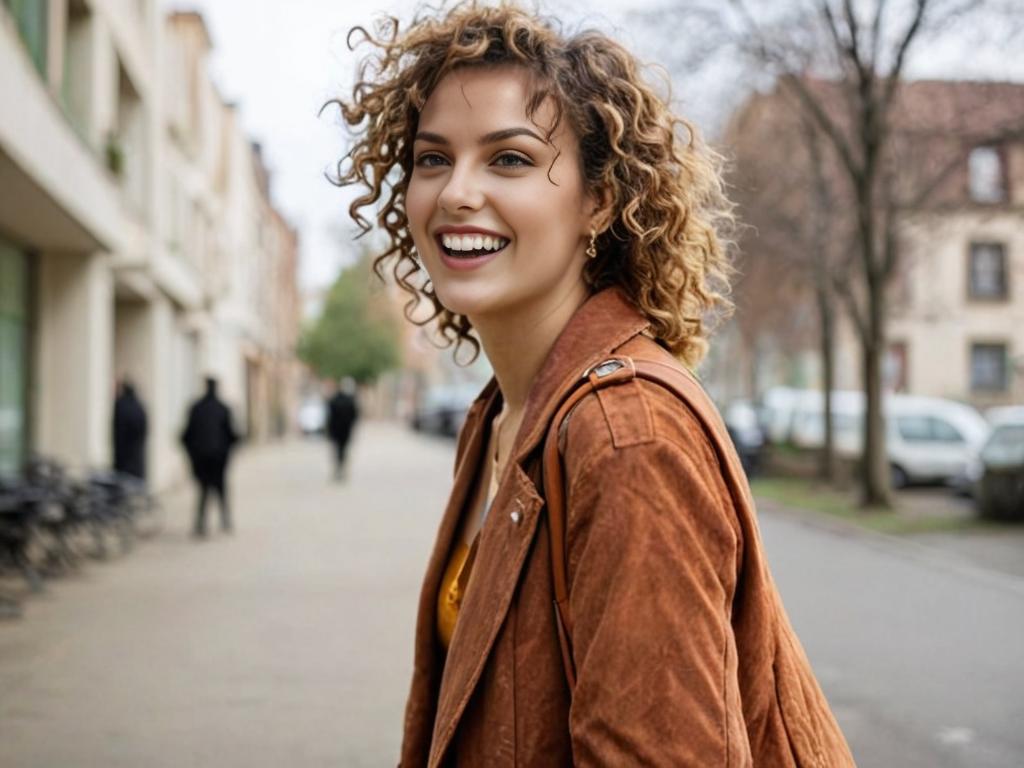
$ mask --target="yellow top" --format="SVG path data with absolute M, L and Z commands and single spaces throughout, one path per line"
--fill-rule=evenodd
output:
M 465 594 L 472 569 L 479 533 L 475 535 L 471 544 L 467 544 L 460 530 L 460 538 L 453 547 L 448 564 L 442 578 L 437 600 L 437 633 L 442 646 L 447 653 L 454 633 L 460 607 Z M 492 450 L 489 470 L 481 485 L 486 484 L 487 491 L 483 499 L 479 499 L 479 491 L 476 501 L 469 509 L 473 510 L 478 509 L 482 503 L 484 518 L 497 491 L 498 485 L 497 452 Z
M 437 627 L 439 639 L 446 652 L 449 648 L 464 593 L 465 582 L 460 580 L 466 565 L 470 549 L 463 541 L 459 541 L 455 547 L 444 574 L 438 596 L 437 611 Z M 468 571 L 465 579 L 468 581 Z

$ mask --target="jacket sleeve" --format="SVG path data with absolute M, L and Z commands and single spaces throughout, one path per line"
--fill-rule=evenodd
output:
M 739 532 L 718 466 L 704 435 L 684 431 L 679 439 L 660 437 L 623 447 L 606 446 L 570 481 L 568 507 L 570 603 L 577 682 L 569 715 L 574 761 L 577 766 L 630 765 L 718 768 L 746 765 L 750 759 L 738 690 L 735 647 L 730 621 L 739 552 Z

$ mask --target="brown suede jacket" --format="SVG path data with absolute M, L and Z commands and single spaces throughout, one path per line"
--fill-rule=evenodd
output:
M 715 413 L 709 400 L 687 404 L 659 385 L 637 379 L 584 397 L 569 418 L 564 448 L 569 581 L 577 687 L 569 691 L 554 619 L 551 565 L 539 472 L 539 455 L 547 427 L 563 395 L 586 369 L 613 355 L 673 361 L 670 355 L 644 334 L 647 322 L 617 289 L 593 295 L 577 312 L 558 339 L 533 386 L 509 464 L 480 535 L 475 561 L 447 659 L 435 637 L 437 592 L 472 484 L 484 458 L 488 426 L 501 399 L 493 380 L 472 407 L 459 440 L 454 486 L 427 570 L 419 604 L 413 678 L 406 710 L 401 767 L 469 766 L 483 768 L 562 766 L 793 767 L 844 768 L 855 764 L 785 613 L 766 566 L 748 488 L 730 487 L 720 465 L 723 430 L 705 430 L 696 414 Z

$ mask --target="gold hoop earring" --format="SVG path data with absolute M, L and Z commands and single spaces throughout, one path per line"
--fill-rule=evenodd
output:
M 597 257 L 596 240 L 596 232 L 593 228 L 590 233 L 589 243 L 585 251 L 586 255 L 589 259 L 593 259 Z

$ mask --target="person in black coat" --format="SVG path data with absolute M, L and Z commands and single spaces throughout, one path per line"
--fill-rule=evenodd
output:
M 127 380 L 122 380 L 114 405 L 112 429 L 113 449 L 113 463 L 115 471 L 128 474 L 144 481 L 146 474 L 146 442 L 148 426 L 146 410 L 138 398 L 132 384 Z
M 347 450 L 350 441 L 353 428 L 359 416 L 358 404 L 355 394 L 356 388 L 354 380 L 347 378 L 342 380 L 340 387 L 328 403 L 327 435 L 334 445 L 335 449 L 335 463 L 334 476 L 336 480 L 344 478 Z
M 231 450 L 238 438 L 233 425 L 230 410 L 217 396 L 217 381 L 212 378 L 206 378 L 206 393 L 191 406 L 186 427 L 181 439 L 191 463 L 193 474 L 200 488 L 199 499 L 193 534 L 197 537 L 206 537 L 206 522 L 205 513 L 208 494 L 212 490 L 217 494 L 220 508 L 222 531 L 232 531 L 232 523 L 226 491 L 225 477 Z

